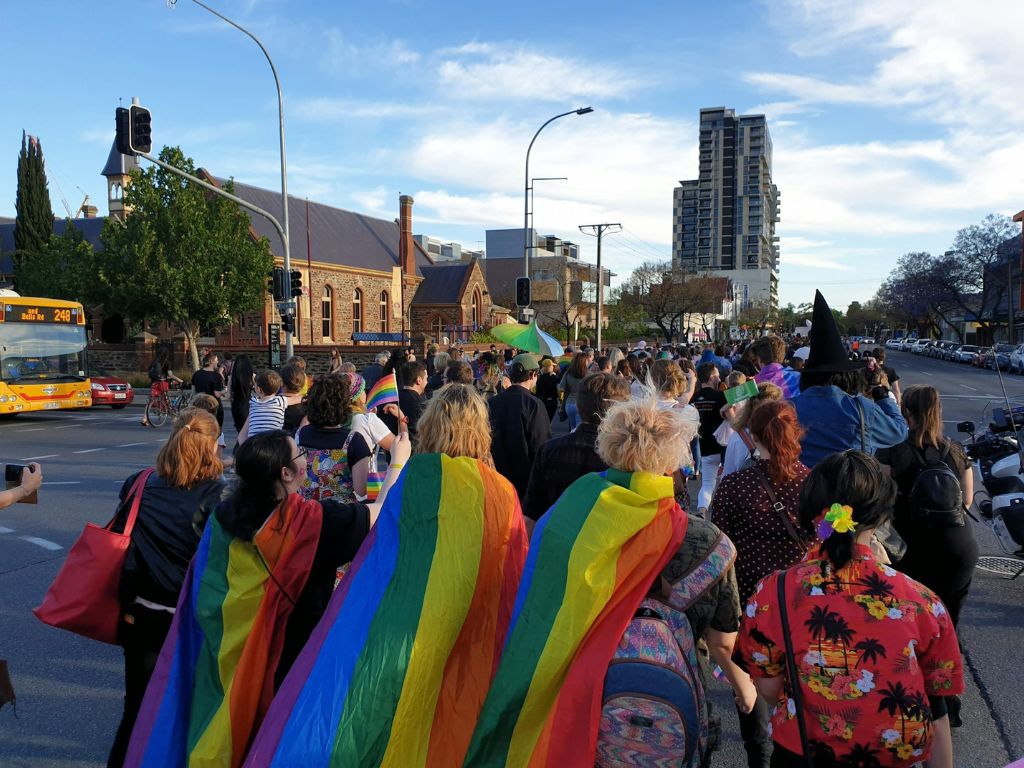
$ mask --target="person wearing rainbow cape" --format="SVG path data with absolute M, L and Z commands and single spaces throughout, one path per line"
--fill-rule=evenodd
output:
M 241 445 L 236 457 L 237 486 L 210 517 L 179 596 L 174 619 L 148 687 L 132 735 L 125 764 L 145 768 L 179 768 L 183 766 L 240 766 L 280 683 L 319 620 L 331 596 L 338 567 L 352 560 L 380 512 L 380 504 L 342 503 L 335 500 L 306 501 L 297 492 L 306 475 L 306 454 L 284 430 L 272 430 L 255 435 Z M 411 450 L 407 433 L 401 433 L 392 446 L 392 463 L 379 498 L 384 502 Z

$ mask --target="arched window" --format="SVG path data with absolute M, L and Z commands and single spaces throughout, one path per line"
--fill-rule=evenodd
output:
M 379 298 L 379 328 L 382 333 L 388 333 L 389 301 L 388 291 L 382 291 Z
M 363 331 L 362 322 L 362 291 L 357 288 L 354 292 L 352 308 L 352 329 L 353 333 L 359 333 Z
M 473 295 L 472 306 L 472 315 L 471 319 L 473 330 L 478 330 L 481 324 L 483 315 L 482 308 L 482 298 L 479 291 L 475 290 Z
M 118 200 L 122 199 L 122 186 L 118 183 L 114 183 L 111 188 L 111 200 Z
M 434 341 L 440 343 L 443 335 L 443 321 L 441 316 L 435 316 L 431 322 L 431 334 Z
M 325 284 L 322 297 L 322 335 L 325 340 L 329 340 L 333 338 L 333 289 L 329 286 Z

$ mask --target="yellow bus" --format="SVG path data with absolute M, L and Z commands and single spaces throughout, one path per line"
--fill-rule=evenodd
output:
M 82 304 L 52 299 L 19 297 L 11 291 L 0 297 L 0 415 L 12 415 L 26 411 L 80 408 L 88 408 L 91 404 L 91 386 L 88 376 L 85 315 Z

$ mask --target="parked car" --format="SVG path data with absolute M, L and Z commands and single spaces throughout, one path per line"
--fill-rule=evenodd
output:
M 985 367 L 994 370 L 997 364 L 999 369 L 1004 371 L 1009 370 L 1011 353 L 1015 350 L 1016 346 L 1006 343 L 997 343 L 993 348 L 993 353 L 986 361 Z
M 962 345 L 959 343 L 953 342 L 942 352 L 942 359 L 948 361 L 956 361 L 959 350 Z
M 981 348 L 976 345 L 961 345 L 955 353 L 954 361 L 962 363 L 973 363 L 975 357 L 979 352 Z
M 930 357 L 941 359 L 947 348 L 951 342 L 945 341 L 936 341 L 926 350 L 925 354 Z
M 975 367 L 984 368 L 988 368 L 990 359 L 993 355 L 992 347 L 981 347 L 978 352 L 974 357 L 972 363 Z
M 861 344 L 868 345 L 874 345 L 877 343 L 873 337 L 866 337 L 861 340 Z
M 89 371 L 91 383 L 92 406 L 109 406 L 114 409 L 121 409 L 132 403 L 134 399 L 134 391 L 130 383 L 122 379 L 111 375 L 101 368 L 92 367 Z
M 895 350 L 899 350 L 901 347 L 901 339 L 890 339 L 885 342 L 886 349 Z
M 920 355 L 931 343 L 931 341 L 927 339 L 919 339 L 910 347 L 910 351 L 914 354 Z
M 1009 371 L 1012 373 L 1024 374 L 1024 344 L 1017 346 L 1010 354 L 1010 360 Z

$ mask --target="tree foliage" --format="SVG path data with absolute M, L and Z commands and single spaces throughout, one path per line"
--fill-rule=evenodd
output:
M 16 272 L 18 290 L 24 295 L 76 301 L 91 306 L 101 303 L 103 298 L 95 278 L 97 273 L 96 255 L 92 246 L 75 226 L 73 220 L 68 218 L 64 234 L 52 235 L 42 250 L 31 258 L 22 260 Z
M 241 313 L 258 309 L 265 301 L 266 276 L 274 263 L 267 239 L 253 240 L 248 217 L 234 202 L 212 194 L 166 170 L 156 167 L 132 172 L 132 181 L 125 191 L 125 203 L 130 212 L 123 221 L 109 218 L 100 236 L 105 248 L 98 256 L 98 277 L 105 299 L 103 303 L 129 317 L 172 322 L 184 332 L 190 343 L 194 365 L 198 367 L 196 341 L 203 328 L 224 326 Z M 177 148 L 163 148 L 160 159 L 192 175 L 195 164 Z
M 622 305 L 622 311 L 638 311 L 637 316 L 642 316 L 645 322 L 658 328 L 668 342 L 681 335 L 684 328 L 688 327 L 692 318 L 696 316 L 707 331 L 709 322 L 720 312 L 728 290 L 727 282 L 719 278 L 697 273 L 679 273 L 670 262 L 645 262 L 635 269 L 623 285 L 619 300 Z
M 19 154 L 17 170 L 16 217 L 14 231 L 15 250 L 13 256 L 16 271 L 24 263 L 41 253 L 47 245 L 53 232 L 53 213 L 49 196 L 41 145 L 37 138 L 28 136 L 23 132 L 21 150 Z

